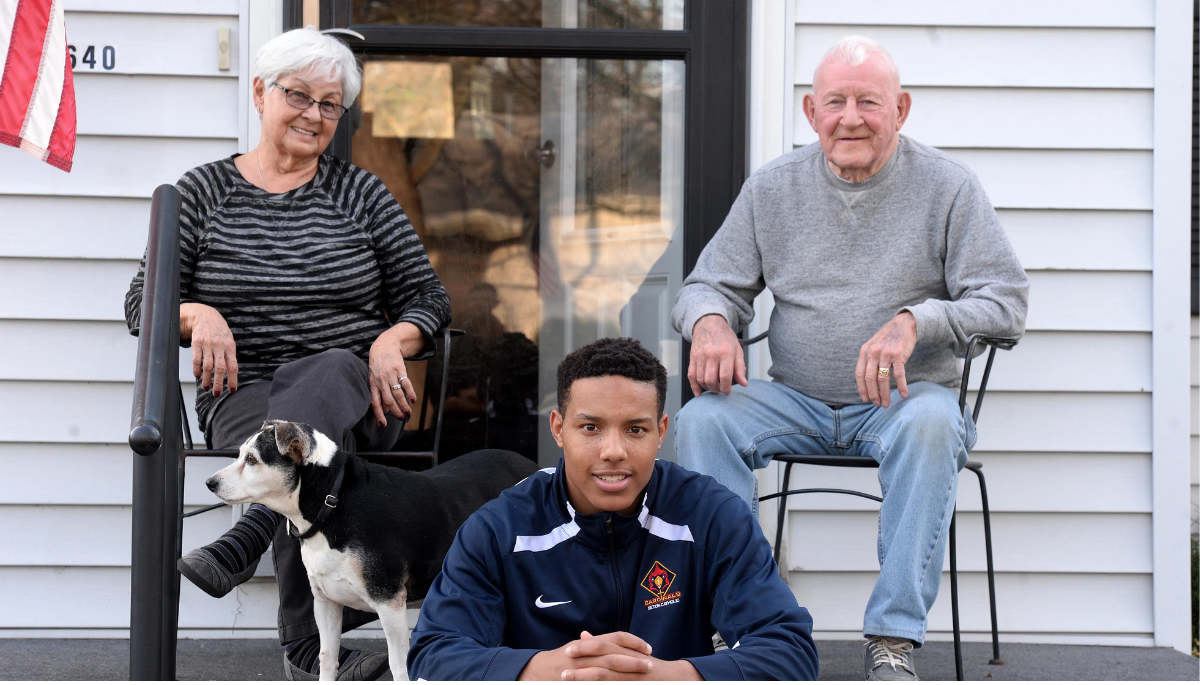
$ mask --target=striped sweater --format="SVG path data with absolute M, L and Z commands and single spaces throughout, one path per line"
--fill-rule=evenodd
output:
M 283 194 L 270 194 L 244 179 L 230 157 L 190 170 L 177 183 L 182 203 L 180 221 L 180 302 L 206 304 L 218 310 L 228 323 L 236 346 L 239 387 L 271 377 L 278 366 L 332 348 L 348 349 L 366 361 L 372 342 L 391 325 L 410 321 L 432 342 L 432 334 L 450 321 L 450 301 L 404 211 L 377 176 L 339 159 L 322 154 L 315 177 L 302 187 Z M 139 333 L 145 264 L 145 256 L 125 298 L 126 320 L 132 335 Z M 196 408 L 203 431 L 216 402 L 210 393 L 197 386 Z

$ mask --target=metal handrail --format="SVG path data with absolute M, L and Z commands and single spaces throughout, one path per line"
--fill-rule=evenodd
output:
M 180 268 L 178 227 L 181 196 L 174 186 L 164 184 L 155 190 L 151 206 L 151 230 L 149 234 L 140 321 L 140 328 L 146 335 L 139 334 L 132 421 L 128 440 L 132 450 L 145 457 L 157 451 L 162 443 L 168 382 L 177 376 L 177 369 L 165 369 L 164 363 L 173 347 L 178 348 L 178 326 L 170 326 L 169 322 L 178 315 L 178 306 L 172 302 L 172 293 L 177 293 Z
M 177 455 L 181 446 L 178 392 L 171 385 L 178 387 L 180 243 L 179 234 L 180 194 L 173 185 L 161 185 L 153 192 L 138 336 L 138 350 L 129 441 L 133 454 L 130 637 L 130 680 L 175 680 L 179 577 L 170 558 L 178 556 L 182 525 L 176 514 L 182 505 L 182 470 Z

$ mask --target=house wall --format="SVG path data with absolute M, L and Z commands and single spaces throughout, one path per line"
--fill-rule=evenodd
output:
M 1154 284 L 1155 2 L 957 3 L 928 0 L 900 5 L 879 0 L 853 4 L 797 0 L 792 3 L 755 2 L 768 24 L 788 26 L 787 45 L 769 56 L 787 65 L 764 67 L 763 83 L 784 81 L 787 150 L 816 140 L 799 104 L 823 52 L 845 34 L 863 34 L 891 50 L 914 104 L 904 134 L 945 150 L 971 167 L 981 179 L 1032 282 L 1027 334 L 1015 351 L 999 354 L 980 422 L 980 438 L 972 458 L 985 463 L 993 520 L 1000 630 L 1004 640 L 1142 645 L 1155 644 L 1153 531 L 1152 296 Z M 877 576 L 875 505 L 830 494 L 790 498 L 786 550 L 789 583 L 816 618 L 818 637 L 852 637 L 861 634 L 863 607 Z M 979 492 L 973 473 L 963 472 L 959 497 L 960 600 L 965 638 L 990 639 Z M 873 471 L 797 466 L 792 487 L 820 485 L 880 492 Z M 948 573 L 929 621 L 931 639 L 949 639 Z M 773 156 L 770 130 L 759 130 L 752 144 L 752 169 Z M 756 351 L 760 377 L 769 364 L 765 351 Z M 772 511 L 764 511 L 764 529 L 773 533 Z M 761 315 L 770 311 L 770 297 L 758 303 Z M 776 126 L 764 112 L 759 129 Z M 763 476 L 763 484 L 775 484 L 777 473 Z
M 174 182 L 184 170 L 245 149 L 250 128 L 246 56 L 251 48 L 248 0 L 65 0 L 67 35 L 79 58 L 74 74 L 78 115 L 78 138 L 73 172 L 66 174 L 12 148 L 0 149 L 0 303 L 0 471 L 9 485 L 0 498 L 0 636 L 125 635 L 129 624 L 131 505 L 131 453 L 127 444 L 136 340 L 126 332 L 122 300 L 145 247 L 151 193 L 158 184 Z M 222 600 L 214 600 L 183 582 L 181 622 L 185 634 L 254 626 L 274 630 L 274 582 L 255 581 Z M 231 521 L 231 510 L 222 509 L 187 520 L 182 543 L 187 550 L 222 533 Z M 202 483 L 224 460 L 190 459 L 185 499 L 188 508 L 215 502 Z M 278 3 L 256 3 L 257 45 L 281 26 Z M 218 31 L 221 27 L 232 30 L 232 69 L 218 70 Z M 189 408 L 194 390 L 189 352 L 182 351 L 179 373 Z M 100 59 L 103 45 L 116 47 L 116 67 L 106 72 Z M 86 45 L 96 45 L 96 68 L 81 63 Z
M 1147 645 L 1153 643 L 1151 321 L 1153 206 L 1154 2 L 1014 2 L 1002 6 L 926 1 L 900 7 L 880 1 L 849 8 L 810 0 L 753 0 L 750 168 L 815 138 L 797 106 L 820 54 L 842 34 L 863 33 L 881 41 L 894 53 L 915 106 L 904 133 L 952 152 L 979 173 L 1033 282 L 1028 335 L 1014 351 L 999 355 L 974 456 L 987 466 L 994 520 L 1002 639 Z M 0 471 L 11 484 L 0 500 L 0 636 L 124 635 L 128 628 L 131 476 L 127 434 L 135 344 L 125 329 L 121 302 L 144 247 L 151 190 L 189 168 L 255 145 L 258 121 L 250 114 L 246 57 L 280 29 L 279 3 L 240 1 L 66 0 L 69 42 L 118 48 L 115 70 L 75 71 L 80 131 L 75 169 L 69 176 L 13 149 L 0 149 L 0 345 Z M 794 498 L 788 519 L 787 574 L 798 596 L 817 618 L 818 637 L 855 637 L 878 566 L 874 556 L 875 512 L 852 499 Z M 275 585 L 264 576 L 217 601 L 182 583 L 182 635 L 274 635 Z M 966 639 L 984 639 L 988 627 L 978 490 L 970 473 L 963 477 L 960 499 L 961 598 Z M 797 470 L 794 481 L 879 491 L 871 473 L 815 468 Z M 1191 498 L 1198 498 L 1197 361 L 1200 323 L 1191 318 Z M 228 526 L 234 513 L 224 509 L 187 519 L 184 550 L 210 540 Z M 191 460 L 185 498 L 189 509 L 213 502 L 201 481 L 224 461 Z M 216 30 L 231 27 L 236 48 L 229 73 L 216 68 Z M 931 639 L 948 638 L 950 601 L 942 593 L 931 617 Z M 190 356 L 184 351 L 179 374 L 191 406 Z M 763 377 L 770 359 L 760 344 L 750 364 Z M 759 301 L 761 322 L 771 310 L 769 293 Z M 772 533 L 770 510 L 764 506 L 764 529 Z M 763 491 L 779 477 L 766 470 Z

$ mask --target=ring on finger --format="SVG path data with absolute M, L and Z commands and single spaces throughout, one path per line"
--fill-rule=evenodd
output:
M 877 377 L 880 379 L 885 379 L 890 378 L 891 369 L 887 367 L 879 367 Z
M 392 391 L 399 390 L 403 390 L 402 382 L 409 377 L 405 376 L 401 377 L 397 383 L 391 386 Z

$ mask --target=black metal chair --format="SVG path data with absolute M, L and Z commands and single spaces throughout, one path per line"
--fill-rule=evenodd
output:
M 182 391 L 178 378 L 179 338 L 179 193 L 173 185 L 162 185 L 155 190 L 152 201 L 129 443 L 133 451 L 133 521 L 131 563 L 130 680 L 175 680 L 180 577 L 175 564 L 181 556 L 182 519 L 226 505 L 216 504 L 183 514 L 183 483 L 186 458 L 194 456 L 237 457 L 237 450 L 194 449 Z M 418 426 L 431 438 L 429 450 L 362 453 L 358 455 L 375 461 L 424 460 L 437 465 L 452 339 L 463 332 L 445 328 L 437 333 L 441 346 L 440 383 L 434 389 L 432 368 L 427 370 Z M 409 360 L 429 360 L 437 355 L 436 345 Z M 432 412 L 433 423 L 426 429 L 427 412 Z
M 464 335 L 464 331 L 456 329 L 443 329 L 434 334 L 442 343 L 439 383 L 434 385 L 432 369 L 426 369 L 420 408 L 417 424 L 418 428 L 401 436 L 399 444 L 410 443 L 427 435 L 431 449 L 413 451 L 357 452 L 357 455 L 370 461 L 383 462 L 392 462 L 404 460 L 429 460 L 431 466 L 437 466 L 442 430 L 442 420 L 449 374 L 449 363 L 452 338 Z M 180 407 L 182 436 L 184 447 L 180 455 L 182 471 L 187 457 L 217 457 L 238 458 L 238 449 L 214 449 L 209 445 L 199 450 L 194 448 L 181 385 L 180 390 Z M 429 347 L 416 355 L 405 359 L 406 362 L 427 361 L 439 356 L 436 342 L 433 347 Z M 191 517 L 230 505 L 221 502 L 184 513 L 181 502 L 180 519 Z M 433 423 L 426 428 L 427 409 Z
M 868 456 L 806 455 L 785 454 L 773 456 L 774 460 L 785 464 L 782 491 L 760 497 L 760 503 L 779 498 L 774 549 L 775 562 L 779 562 L 788 497 L 792 495 L 822 493 L 851 495 L 882 503 L 882 498 L 871 494 L 852 490 L 828 488 L 789 489 L 792 467 L 797 464 L 859 468 L 878 468 L 878 464 Z M 1017 343 L 1017 339 L 990 337 L 976 334 L 970 338 L 960 387 L 959 402 L 960 412 L 965 411 L 971 368 L 975 350 L 981 343 L 990 349 L 972 414 L 973 421 L 978 420 L 997 348 L 1010 351 Z M 990 664 L 1002 664 L 999 647 L 989 504 L 982 463 L 969 460 L 964 467 L 976 474 L 980 487 L 983 515 L 991 620 L 993 655 Z M 956 545 L 956 512 L 951 520 L 949 542 L 952 617 L 956 673 L 958 680 L 964 680 L 958 600 Z M 744 349 L 766 338 L 768 333 L 764 332 L 741 343 Z

